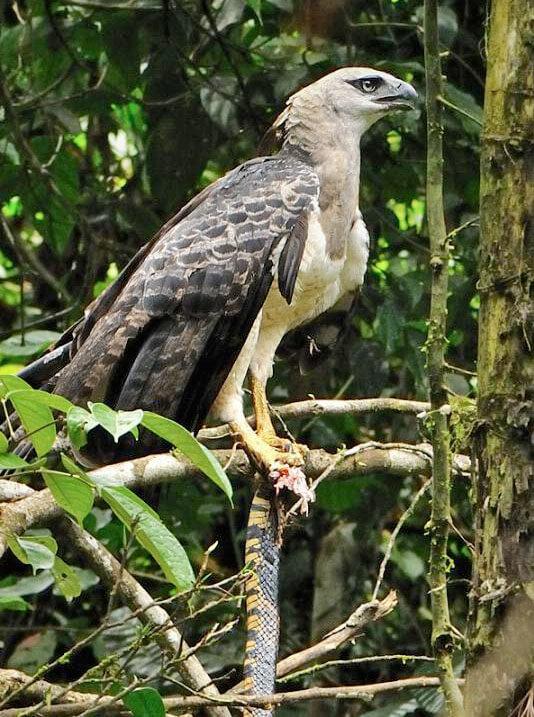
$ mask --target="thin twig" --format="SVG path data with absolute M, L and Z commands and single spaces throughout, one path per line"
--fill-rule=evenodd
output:
M 391 556 L 396 539 L 402 527 L 406 521 L 413 513 L 420 499 L 426 492 L 431 485 L 431 480 L 427 480 L 415 495 L 407 509 L 403 512 L 390 536 L 384 556 L 381 562 L 375 586 L 373 592 L 372 599 L 376 599 L 378 595 L 384 576 L 386 568 Z
M 430 266 L 432 274 L 431 300 L 427 346 L 427 365 L 432 413 L 427 417 L 427 423 L 431 429 L 433 449 L 432 506 L 429 532 L 431 539 L 429 576 L 432 611 L 432 645 L 444 695 L 448 717 L 464 717 L 463 700 L 453 671 L 452 654 L 454 647 L 454 635 L 451 627 L 447 591 L 447 552 L 450 518 L 450 437 L 448 424 L 447 395 L 444 385 L 444 363 L 446 340 L 449 246 L 444 216 L 443 193 L 443 161 L 442 86 L 442 76 L 438 34 L 438 0 L 425 0 L 424 7 L 425 20 L 424 49 L 426 77 L 427 130 L 427 209 L 431 254 Z
M 383 411 L 390 411 L 402 413 L 417 414 L 430 409 L 430 404 L 426 402 L 384 397 L 363 399 L 313 399 L 290 403 L 280 406 L 272 406 L 272 411 L 275 417 L 283 419 L 308 419 L 318 416 L 341 415 L 359 415 L 365 413 L 371 413 Z M 202 429 L 199 433 L 200 440 L 207 440 L 223 438 L 229 435 L 229 429 L 226 423 L 215 428 Z M 254 417 L 250 416 L 246 419 L 253 425 Z
M 390 655 L 378 655 L 348 659 L 330 660 L 292 673 L 282 678 L 276 680 L 280 683 L 285 683 L 311 675 L 328 668 L 333 667 L 345 667 L 376 662 L 401 661 L 405 664 L 411 662 L 434 662 L 434 657 L 402 654 L 394 654 Z
M 467 118 L 480 127 L 482 126 L 481 120 L 453 103 L 442 96 L 438 94 L 437 100 L 443 105 Z

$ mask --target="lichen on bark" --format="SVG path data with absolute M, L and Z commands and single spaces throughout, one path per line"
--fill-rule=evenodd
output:
M 477 447 L 479 470 L 474 490 L 476 517 L 476 539 L 469 636 L 469 665 L 466 689 L 466 704 L 470 717 L 495 717 L 509 713 L 514 693 L 531 668 L 532 652 L 522 648 L 534 645 L 534 609 L 532 586 L 534 579 L 534 460 L 532 439 L 534 428 L 534 306 L 532 292 L 534 281 L 534 77 L 533 6 L 529 0 L 494 0 L 491 7 L 484 123 L 481 158 L 481 231 L 479 288 L 481 297 L 478 370 L 479 380 Z M 514 659 L 500 660 L 503 654 L 515 655 Z

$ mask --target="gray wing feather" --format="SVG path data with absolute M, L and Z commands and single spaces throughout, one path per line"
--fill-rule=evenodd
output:
M 276 247 L 285 241 L 288 245 L 280 278 L 286 297 L 289 301 L 305 241 L 305 217 L 317 201 L 319 190 L 318 178 L 309 166 L 293 158 L 280 156 L 255 160 L 239 167 L 223 178 L 178 223 L 171 220 L 143 256 L 120 292 L 87 332 L 71 362 L 57 377 L 56 391 L 79 403 L 89 400 L 102 400 L 122 409 L 138 407 L 158 411 L 194 428 L 203 419 L 232 366 L 265 299 L 274 277 L 279 270 Z M 195 410 L 184 409 L 192 404 L 192 397 L 197 403 Z

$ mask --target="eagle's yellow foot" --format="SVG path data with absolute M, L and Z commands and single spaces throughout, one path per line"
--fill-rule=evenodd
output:
M 283 446 L 286 450 L 280 450 L 282 440 L 275 436 L 276 442 L 270 437 L 275 434 L 270 434 L 268 441 L 259 435 L 244 421 L 229 423 L 232 432 L 238 439 L 251 459 L 257 466 L 261 472 L 272 480 L 277 494 L 284 488 L 294 493 L 302 499 L 301 512 L 307 513 L 308 504 L 316 499 L 314 491 L 309 488 L 303 469 L 304 462 L 302 454 L 298 449 L 287 451 L 287 444 L 293 449 L 296 445 L 289 441 L 284 441 Z M 275 448 L 271 443 L 275 444 Z
M 304 465 L 304 455 L 310 450 L 306 445 L 297 443 L 287 438 L 280 437 L 271 431 L 265 432 L 257 431 L 257 435 L 269 445 L 281 454 L 292 460 L 292 465 Z M 294 461 L 300 461 L 298 463 Z

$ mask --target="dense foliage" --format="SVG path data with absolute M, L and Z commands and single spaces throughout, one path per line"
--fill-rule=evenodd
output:
M 0 308 L 1 314 L 0 373 L 14 373 L 49 344 L 117 274 L 140 245 L 193 194 L 238 163 L 256 154 L 264 133 L 291 91 L 339 65 L 373 65 L 411 81 L 423 95 L 421 5 L 410 0 L 379 0 L 375 3 L 314 2 L 310 0 L 170 0 L 106 0 L 28 0 L 3 6 L 0 35 L 0 77 L 2 96 L 0 135 Z M 384 396 L 426 399 L 425 352 L 430 280 L 424 187 L 425 132 L 420 112 L 391 116 L 369 131 L 363 144 L 361 206 L 373 243 L 367 282 L 353 315 L 334 312 L 311 329 L 287 342 L 269 389 L 273 403 L 302 398 Z M 417 475 L 403 480 L 375 474 L 322 485 L 311 519 L 299 521 L 286 538 L 282 571 L 282 655 L 299 648 L 345 618 L 360 603 L 370 598 L 379 564 L 392 529 L 422 483 Z M 445 120 L 446 219 L 454 250 L 450 270 L 448 385 L 456 409 L 455 450 L 463 449 L 464 416 L 475 388 L 477 298 L 475 280 L 478 197 L 478 145 L 483 87 L 484 4 L 452 0 L 441 3 L 440 26 L 446 75 Z M 109 606 L 92 572 L 83 571 L 83 595 L 69 604 L 52 585 L 49 566 L 34 577 L 13 558 L 0 586 L 0 595 L 25 596 L 8 615 L 9 628 L 2 631 L 1 662 L 30 672 L 69 646 L 85 630 L 98 624 Z M 429 654 L 429 597 L 424 577 L 429 548 L 424 532 L 429 507 L 424 499 L 397 537 L 384 587 L 395 587 L 401 600 L 397 611 L 371 629 L 345 654 L 352 656 L 390 653 Z M 198 567 L 205 548 L 218 541 L 208 567 L 223 577 L 239 570 L 250 485 L 236 484 L 233 514 L 222 493 L 206 481 L 177 483 L 159 495 L 159 514 Z M 380 414 L 364 418 L 332 417 L 290 423 L 291 432 L 302 442 L 332 450 L 364 441 L 415 441 L 426 429 L 411 418 Z M 470 564 L 470 521 L 464 484 L 454 487 L 454 534 L 450 543 L 452 620 L 460 633 L 465 625 Z M 127 546 L 127 564 L 157 595 L 166 596 L 172 588 L 146 549 L 129 543 L 119 520 L 109 509 L 95 508 L 84 524 L 115 552 Z M 222 676 L 241 662 L 243 635 L 240 627 L 200 654 L 211 673 Z M 60 665 L 51 677 L 72 680 L 116 646 L 121 634 L 109 633 L 90 644 L 73 664 Z M 383 662 L 342 668 L 344 673 L 326 673 L 325 679 L 361 682 L 413 673 L 414 667 Z M 438 709 L 432 692 L 408 698 L 390 698 L 369 715 L 430 715 Z M 192 641 L 216 619 L 223 622 L 233 616 L 233 602 L 196 619 L 187 636 Z M 297 369 L 308 349 L 308 334 L 323 348 L 320 366 L 303 374 Z M 128 668 L 142 676 L 155 657 L 147 649 Z M 328 714 L 323 705 L 320 712 L 286 708 L 288 714 Z M 343 338 L 331 353 L 326 347 L 337 333 Z

